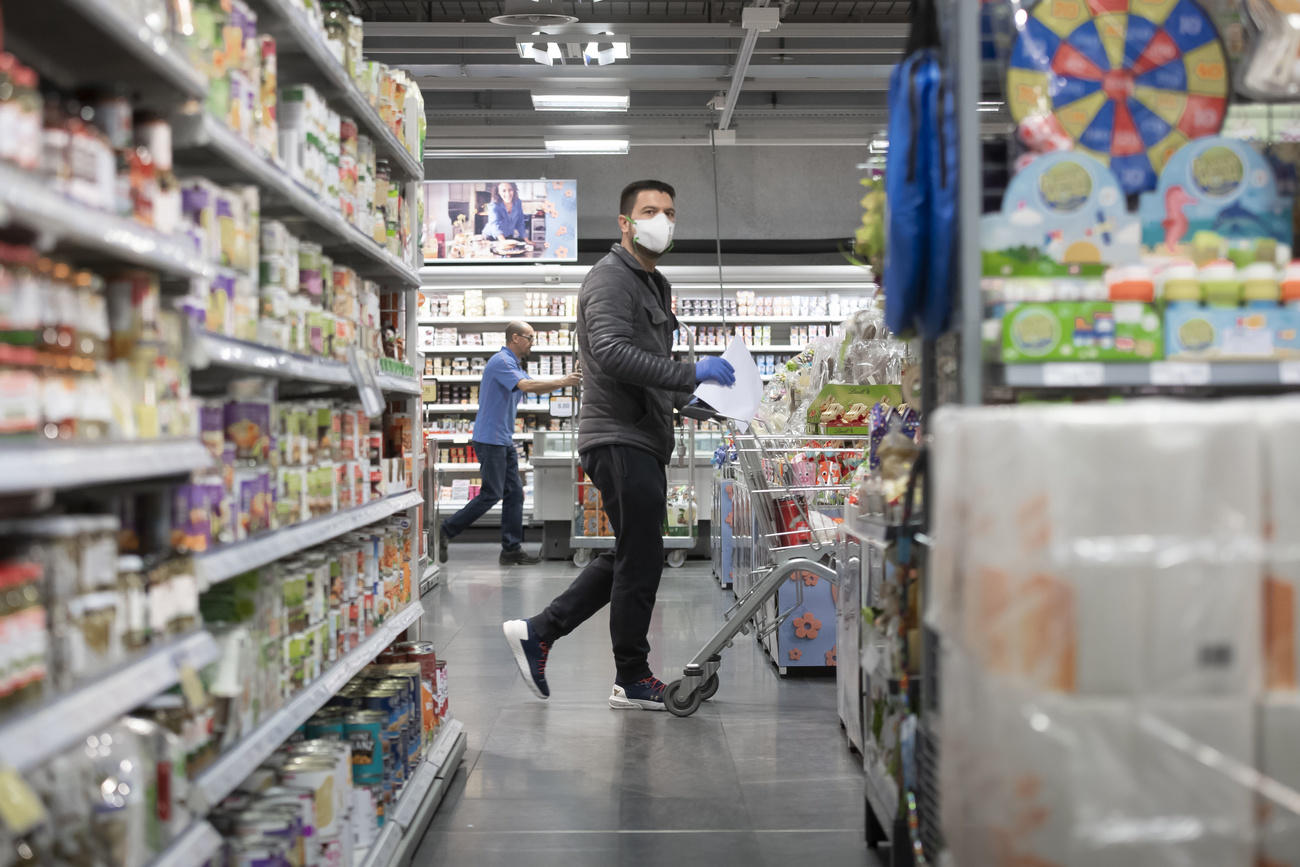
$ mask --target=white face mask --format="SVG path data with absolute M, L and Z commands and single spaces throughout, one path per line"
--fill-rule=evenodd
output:
M 666 214 L 662 212 L 647 220 L 632 221 L 633 229 L 633 241 L 655 254 L 662 254 L 671 246 L 674 234 L 675 224 Z

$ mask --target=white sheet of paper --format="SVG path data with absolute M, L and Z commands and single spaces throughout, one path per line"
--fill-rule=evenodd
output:
M 746 422 L 751 421 L 756 413 L 762 397 L 762 380 L 756 365 L 744 341 L 737 335 L 722 355 L 735 369 L 736 381 L 733 386 L 722 386 L 713 382 L 701 383 L 693 393 L 696 397 L 710 405 L 722 416 Z

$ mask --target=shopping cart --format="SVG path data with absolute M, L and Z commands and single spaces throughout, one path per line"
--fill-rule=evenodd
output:
M 682 677 L 669 683 L 664 694 L 665 707 L 674 715 L 684 717 L 692 714 L 718 691 L 722 649 L 731 646 L 737 634 L 748 634 L 752 622 L 761 640 L 777 630 L 803 603 L 803 581 L 795 581 L 796 601 L 788 610 L 765 614 L 764 607 L 790 578 L 799 573 L 810 573 L 837 586 L 838 577 L 834 562 L 835 526 L 818 511 L 816 500 L 846 494 L 849 484 L 816 484 L 816 480 L 799 480 L 787 455 L 805 450 L 862 454 L 861 448 L 850 445 L 850 438 L 768 436 L 741 431 L 735 422 L 720 417 L 706 406 L 694 404 L 682 409 L 683 415 L 699 420 L 715 420 L 723 423 L 736 445 L 737 465 L 749 488 L 755 540 L 753 581 L 726 613 L 721 627 L 684 668 Z M 839 447 L 827 447 L 827 442 L 839 442 Z

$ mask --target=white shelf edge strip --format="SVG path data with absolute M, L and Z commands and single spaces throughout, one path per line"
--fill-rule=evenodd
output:
M 206 864 L 221 850 L 223 843 L 222 837 L 206 819 L 199 819 L 194 822 L 180 835 L 155 859 L 150 863 L 149 867 L 189 867 Z
M 0 225 L 13 220 L 38 232 L 134 264 L 163 271 L 177 276 L 210 279 L 216 272 L 215 266 L 200 261 L 181 240 L 164 235 L 131 220 L 89 207 L 62 196 L 46 186 L 40 178 L 8 164 L 0 163 Z
M 349 385 L 354 382 L 347 363 L 326 359 L 309 357 L 205 331 L 200 333 L 199 340 L 204 353 L 212 366 L 248 371 L 264 375 L 326 384 Z M 378 374 L 377 380 L 382 390 L 416 395 L 422 393 L 418 380 L 391 374 Z
M 168 38 L 149 27 L 130 14 L 130 7 L 119 0 L 74 0 L 82 15 L 97 22 L 100 29 L 110 34 L 120 46 L 133 55 L 157 75 L 165 78 L 188 96 L 199 97 L 205 94 L 209 86 L 206 77 L 181 56 Z
M 0 445 L 0 493 L 63 488 L 182 474 L 211 464 L 213 458 L 197 439 L 165 439 L 99 443 L 43 443 L 28 445 Z
M 363 643 L 344 657 L 218 759 L 194 782 L 191 808 L 197 813 L 204 813 L 231 792 L 296 730 L 403 631 L 418 620 L 423 614 L 422 602 L 416 600 L 385 622 Z
M 380 374 L 377 379 L 381 388 L 388 392 L 400 393 L 415 396 L 422 395 L 422 387 L 418 379 L 405 377 L 393 374 Z
M 221 547 L 196 559 L 196 567 L 201 585 L 209 586 L 380 520 L 422 503 L 423 495 L 416 489 L 391 495 L 382 499 L 297 525 L 276 530 L 248 540 Z
M 857 311 L 850 311 L 842 316 L 822 315 L 731 315 L 724 317 L 719 314 L 677 314 L 678 322 L 685 324 L 708 324 L 712 323 L 749 324 L 838 324 Z M 419 318 L 417 324 L 427 326 L 462 326 L 507 323 L 517 318 L 534 325 L 577 325 L 577 316 L 511 316 L 504 314 L 500 316 L 439 316 Z
M 181 665 L 189 665 L 198 669 L 216 660 L 219 650 L 212 636 L 204 630 L 151 650 L 121 667 L 0 726 L 0 761 L 20 772 L 37 766 L 53 756 L 76 745 L 82 738 L 156 696 L 177 683 Z

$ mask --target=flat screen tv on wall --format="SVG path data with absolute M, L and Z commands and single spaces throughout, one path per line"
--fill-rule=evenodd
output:
M 574 262 L 578 257 L 576 180 L 537 180 L 492 179 L 457 181 L 425 181 L 424 257 L 427 264 L 507 262 Z

